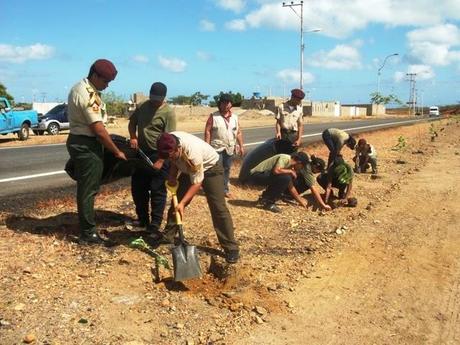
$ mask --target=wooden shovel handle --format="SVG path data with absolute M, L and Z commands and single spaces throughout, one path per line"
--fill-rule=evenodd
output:
M 177 194 L 173 194 L 172 197 L 173 205 L 176 219 L 176 223 L 179 225 L 182 225 L 182 220 L 179 212 L 175 211 L 176 208 L 178 204 Z

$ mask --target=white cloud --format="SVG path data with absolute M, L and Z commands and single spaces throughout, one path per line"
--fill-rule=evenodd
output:
M 394 77 L 395 82 L 399 82 L 406 81 L 407 77 L 406 73 L 414 73 L 416 74 L 415 79 L 418 80 L 427 80 L 435 78 L 435 74 L 431 66 L 419 64 L 420 65 L 409 65 L 407 71 L 408 72 L 404 72 L 400 71 L 395 72 Z
M 358 44 L 354 43 L 353 45 L 346 45 L 342 44 L 338 45 L 331 50 L 327 52 L 322 50 L 317 53 L 313 54 L 313 55 L 309 64 L 313 66 L 320 67 L 328 69 L 332 69 L 347 70 L 360 68 L 362 67 L 361 58 L 359 51 L 356 47 L 362 43 Z
M 135 62 L 140 63 L 144 63 L 144 64 L 149 62 L 149 58 L 147 56 L 143 55 L 136 55 L 132 57 L 132 60 Z
M 333 37 L 341 38 L 346 37 L 370 24 L 381 24 L 392 27 L 397 26 L 423 26 L 440 24 L 450 19 L 456 20 L 460 19 L 460 1 L 448 0 L 417 0 L 415 4 L 413 0 L 340 0 L 323 0 L 319 1 L 304 1 L 304 22 L 308 23 L 308 27 L 318 27 L 323 28 L 322 34 Z M 298 30 L 300 22 L 298 17 L 288 8 L 283 8 L 279 1 L 259 1 L 259 7 L 249 13 L 243 18 L 247 27 L 257 28 L 262 27 L 268 27 L 286 30 Z M 300 8 L 296 7 L 298 13 Z
M 299 70 L 289 69 L 286 69 L 279 71 L 276 75 L 278 79 L 279 79 L 285 83 L 290 84 L 298 84 L 300 81 L 300 72 Z M 304 84 L 309 84 L 313 82 L 315 78 L 314 79 L 314 75 L 308 72 L 304 72 L 303 75 L 303 80 Z
M 213 22 L 206 20 L 201 20 L 200 23 L 200 30 L 203 31 L 210 32 L 215 31 L 215 24 Z
M 196 55 L 200 60 L 207 61 L 213 60 L 213 55 L 207 52 L 203 51 L 198 51 L 197 50 Z
M 232 12 L 238 13 L 242 11 L 244 9 L 245 5 L 245 1 L 243 0 L 218 0 L 217 3 L 218 6 L 224 9 L 234 11 Z
M 444 24 L 411 31 L 407 35 L 409 50 L 409 58 L 413 61 L 419 62 L 423 64 L 445 66 L 455 62 L 460 62 L 460 50 L 451 50 L 455 47 L 460 45 L 460 31 L 458 27 L 452 24 Z
M 15 63 L 22 63 L 28 60 L 38 60 L 47 59 L 53 56 L 55 49 L 50 46 L 38 43 L 32 45 L 26 46 L 15 46 L 4 44 L 0 44 L 0 60 Z
M 159 62 L 162 67 L 167 70 L 178 73 L 184 71 L 187 65 L 188 64 L 184 61 L 180 59 L 176 58 L 169 58 L 161 56 L 159 56 L 158 59 Z
M 237 20 L 233 20 L 226 23 L 225 26 L 228 29 L 234 31 L 245 31 L 246 29 L 246 23 L 245 21 L 240 19 L 235 19 Z
M 395 72 L 394 77 L 394 81 L 397 83 L 399 83 L 405 80 L 406 76 L 406 73 L 400 71 L 396 71 L 398 72 Z

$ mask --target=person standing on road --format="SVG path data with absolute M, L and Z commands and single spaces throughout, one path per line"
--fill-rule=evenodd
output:
M 222 163 L 224 171 L 224 190 L 226 198 L 232 198 L 231 194 L 229 190 L 229 183 L 230 171 L 233 159 L 235 153 L 239 153 L 242 157 L 244 154 L 243 139 L 238 117 L 237 115 L 232 113 L 232 99 L 230 94 L 221 94 L 217 104 L 218 110 L 210 115 L 206 123 L 204 135 L 205 142 L 211 145 L 217 152 Z
M 87 77 L 73 86 L 68 97 L 68 112 L 70 127 L 70 132 L 66 144 L 69 154 L 75 165 L 75 175 L 77 182 L 77 203 L 80 231 L 80 243 L 103 244 L 107 242 L 101 238 L 96 229 L 94 204 L 95 198 L 99 190 L 103 171 L 103 162 L 104 148 L 112 152 L 116 158 L 126 160 L 126 156 L 113 142 L 104 126 L 101 111 L 102 100 L 100 94 L 117 75 L 117 71 L 113 63 L 105 59 L 99 59 L 92 64 Z
M 356 144 L 356 140 L 352 136 L 346 132 L 340 129 L 334 128 L 330 128 L 323 131 L 322 136 L 323 141 L 328 148 L 329 149 L 329 153 L 327 167 L 329 168 L 340 155 L 341 149 L 346 145 L 353 150 Z
M 179 131 L 168 133 L 163 133 L 159 138 L 157 144 L 159 158 L 170 160 L 168 183 L 173 186 L 179 183 L 177 191 L 178 204 L 174 210 L 172 204 L 168 212 L 168 218 L 164 233 L 164 241 L 173 242 L 176 231 L 176 219 L 174 215 L 176 211 L 183 217 L 185 208 L 202 187 L 206 197 L 215 231 L 220 244 L 225 251 L 225 258 L 228 263 L 236 263 L 239 258 L 239 246 L 235 238 L 233 220 L 226 204 L 223 186 L 223 168 L 219 156 L 213 147 L 194 135 Z M 162 166 L 163 161 L 159 159 L 155 164 L 158 169 Z
M 154 164 L 158 159 L 157 140 L 163 132 L 176 131 L 176 118 L 174 110 L 165 101 L 167 90 L 166 85 L 160 82 L 154 82 L 150 89 L 149 99 L 140 105 L 131 116 L 129 122 L 128 127 L 131 147 L 135 149 L 141 149 L 150 159 Z M 136 170 L 132 177 L 131 184 L 132 195 L 138 219 L 133 225 L 140 227 L 147 231 L 149 235 L 154 237 L 159 235 L 159 230 L 162 222 L 166 201 L 167 194 L 165 183 L 168 173 L 168 165 L 166 162 L 160 170 L 140 168 Z M 151 220 L 149 214 L 149 200 L 151 211 Z
M 275 138 L 278 140 L 283 139 L 290 142 L 295 150 L 296 150 L 300 147 L 303 133 L 303 112 L 302 101 L 306 94 L 300 89 L 293 89 L 291 92 L 291 97 L 287 102 L 283 103 L 277 108 L 275 116 L 276 120 L 276 134 Z

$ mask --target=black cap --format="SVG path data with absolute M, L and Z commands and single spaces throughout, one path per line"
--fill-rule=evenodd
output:
M 219 99 L 218 103 L 220 104 L 222 102 L 228 102 L 232 103 L 233 102 L 232 98 L 230 94 L 221 94 L 219 98 Z
M 296 152 L 291 155 L 292 158 L 299 162 L 305 167 L 310 161 L 309 157 L 308 156 L 305 152 Z
M 150 99 L 150 100 L 157 101 L 163 101 L 166 96 L 167 90 L 167 89 L 166 85 L 160 82 L 157 82 L 153 83 L 150 89 L 150 95 L 149 93 Z

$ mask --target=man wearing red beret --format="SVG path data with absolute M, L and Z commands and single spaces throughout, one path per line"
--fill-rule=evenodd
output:
M 293 89 L 291 92 L 291 98 L 286 102 L 278 106 L 275 116 L 276 120 L 276 139 L 279 140 L 281 139 L 289 141 L 296 150 L 301 144 L 301 140 L 303 132 L 303 116 L 302 101 L 306 94 L 300 89 Z
M 95 244 L 106 244 L 96 230 L 94 205 L 95 197 L 99 190 L 103 169 L 103 156 L 104 148 L 109 150 L 119 159 L 126 160 L 124 153 L 114 144 L 104 126 L 101 110 L 102 102 L 100 94 L 117 75 L 117 71 L 112 62 L 104 59 L 99 59 L 92 64 L 87 77 L 73 86 L 68 97 L 68 108 L 70 131 L 66 145 L 71 158 L 74 162 L 77 182 L 77 203 L 80 231 L 80 243 Z

